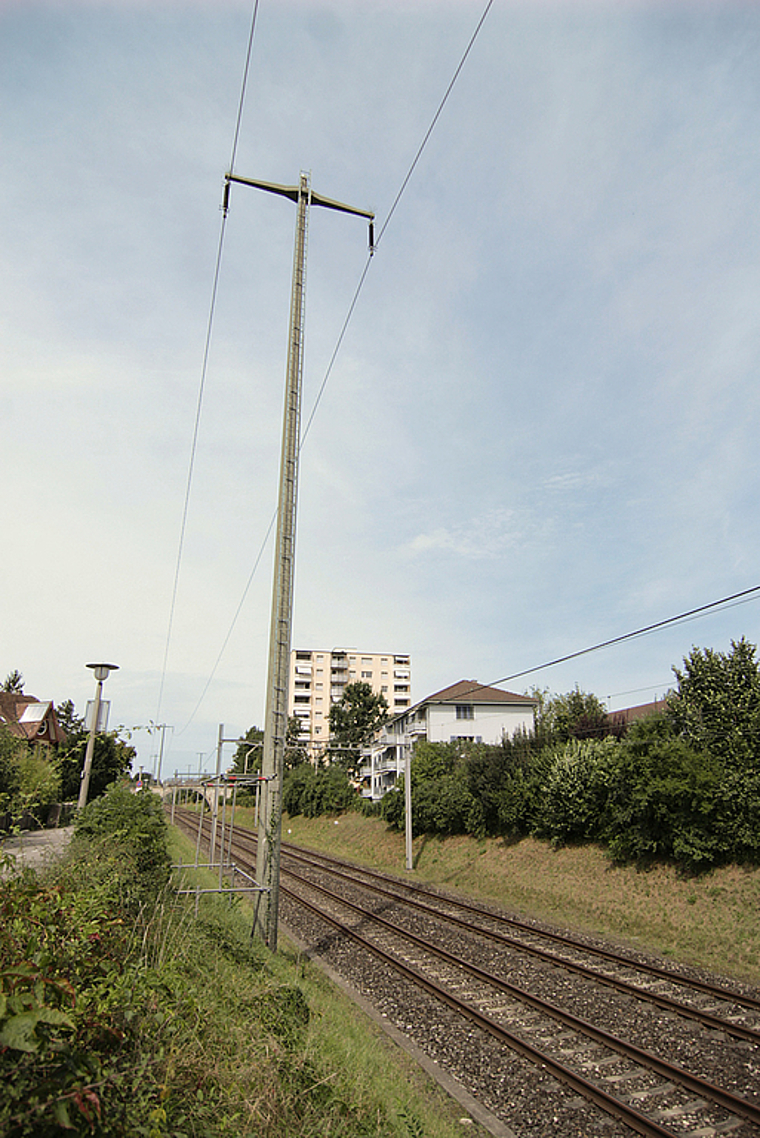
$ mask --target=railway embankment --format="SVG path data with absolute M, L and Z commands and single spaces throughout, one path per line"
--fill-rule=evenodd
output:
M 461 890 L 452 889 L 450 866 L 436 889 L 424 887 L 417 869 L 404 875 L 383 873 L 382 832 L 346 814 L 321 831 L 323 848 L 352 845 L 352 860 L 337 861 L 312 845 L 305 849 L 294 825 L 286 825 L 281 893 L 284 920 L 308 951 L 346 979 L 375 1009 L 478 1100 L 511 1133 L 538 1138 L 559 1133 L 574 1138 L 635 1131 L 652 1136 L 715 1135 L 731 1130 L 739 1138 L 760 1133 L 760 1100 L 755 1087 L 760 1038 L 760 992 L 748 985 L 709 975 L 630 945 L 621 951 L 600 939 L 487 906 L 466 903 Z M 230 854 L 240 869 L 251 869 L 256 847 L 255 834 L 236 827 Z M 356 843 L 371 838 L 370 857 L 357 856 Z M 194 816 L 181 812 L 180 824 L 192 827 Z M 470 861 L 483 855 L 469 847 Z
M 591 846 L 552 849 L 548 843 L 529 838 L 512 845 L 501 839 L 417 838 L 414 842 L 414 879 L 454 889 L 533 918 L 597 936 L 756 985 L 760 984 L 760 866 L 722 866 L 700 876 L 689 876 L 668 865 L 656 864 L 645 868 L 614 865 L 602 849 Z M 394 873 L 404 874 L 404 837 L 392 832 L 380 820 L 350 813 L 334 818 L 290 818 L 283 823 L 286 840 Z

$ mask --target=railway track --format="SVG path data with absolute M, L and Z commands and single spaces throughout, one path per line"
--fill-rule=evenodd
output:
M 748 989 L 711 980 L 533 924 L 408 881 L 284 844 L 281 887 L 283 918 L 298 936 L 343 974 L 379 1008 L 521 1136 L 657 1135 L 702 1138 L 726 1134 L 741 1138 L 760 1135 L 760 996 Z M 232 842 L 232 860 L 244 868 L 255 860 L 255 834 L 237 829 Z M 197 835 L 198 815 L 177 810 L 175 820 L 184 829 Z

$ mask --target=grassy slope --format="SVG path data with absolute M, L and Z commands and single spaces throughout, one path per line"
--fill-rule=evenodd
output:
M 417 1135 L 434 1135 L 438 1138 L 460 1138 L 467 1121 L 466 1132 L 475 1138 L 486 1133 L 462 1114 L 464 1110 L 427 1077 L 412 1059 L 389 1042 L 384 1032 L 358 1011 L 356 1005 L 336 988 L 319 969 L 282 938 L 277 956 L 266 956 L 267 970 L 263 985 L 301 988 L 309 1005 L 310 1017 L 303 1050 L 293 1057 L 294 1071 L 299 1064 L 312 1065 L 339 1101 L 344 1101 L 351 1124 L 324 1118 L 318 1134 L 368 1138 L 412 1138 Z M 215 1062 L 223 1067 L 218 1077 L 228 1086 L 230 1103 L 257 1093 L 256 1052 L 245 1045 L 246 1025 L 238 1011 L 249 999 L 261 998 L 247 992 L 249 967 L 228 968 L 224 981 L 210 985 L 225 997 L 226 1005 L 223 1012 L 226 1036 L 240 1036 L 233 1057 L 215 1053 Z M 188 863 L 194 859 L 194 844 L 173 829 L 171 839 L 173 860 Z M 215 886 L 216 876 L 204 871 L 187 871 L 186 883 Z M 246 930 L 250 928 L 250 907 L 244 903 L 228 919 L 240 921 Z M 246 1102 L 248 1106 L 264 1112 L 272 1107 L 261 1087 L 261 1104 Z M 214 1019 L 219 1015 L 221 1000 L 219 1007 L 213 1006 Z M 282 1133 L 273 1119 L 273 1132 Z M 277 1102 L 276 1090 L 269 1098 Z M 247 1127 L 239 1133 L 253 1134 Z M 209 959 L 210 971 L 216 963 Z
M 477 840 L 461 837 L 445 839 L 415 839 L 413 877 L 458 889 L 467 894 L 497 902 L 506 909 L 652 951 L 718 973 L 760 984 L 760 868 L 723 867 L 699 878 L 682 877 L 672 867 L 658 866 L 646 871 L 614 866 L 600 849 L 587 847 L 556 850 L 530 838 L 511 846 L 500 839 Z M 404 836 L 389 832 L 382 821 L 350 813 L 339 818 L 284 819 L 284 839 L 404 875 Z

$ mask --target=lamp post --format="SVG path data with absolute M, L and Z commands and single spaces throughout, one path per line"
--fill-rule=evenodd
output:
M 81 779 L 78 803 L 78 809 L 83 809 L 87 802 L 94 746 L 95 736 L 98 726 L 103 684 L 112 670 L 119 670 L 117 665 L 103 663 L 101 664 L 88 664 L 87 667 L 93 670 L 97 683 L 91 726 L 86 749 L 84 766 Z

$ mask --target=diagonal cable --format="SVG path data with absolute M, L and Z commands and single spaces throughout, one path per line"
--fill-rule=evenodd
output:
M 192 436 L 180 530 L 162 667 L 155 722 L 159 724 L 167 671 L 187 524 L 190 496 L 193 478 L 203 401 L 207 375 L 211 340 L 218 289 L 227 216 L 223 210 L 221 221 L 204 346 L 198 394 Z M 231 153 L 230 170 L 234 168 L 240 132 L 259 5 L 259 0 L 254 0 L 251 22 Z

